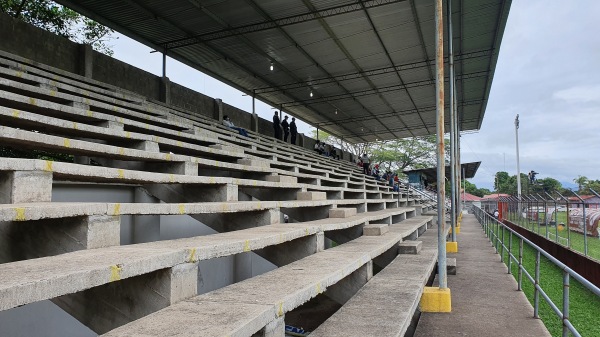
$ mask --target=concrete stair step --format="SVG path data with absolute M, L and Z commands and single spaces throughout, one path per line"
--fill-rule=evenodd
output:
M 399 234 L 389 234 L 377 237 L 364 237 L 354 240 L 352 250 L 344 249 L 344 245 L 311 255 L 301 260 L 269 272 L 206 294 L 187 299 L 140 319 L 111 331 L 103 336 L 113 337 L 138 335 L 155 336 L 176 334 L 201 336 L 230 335 L 250 336 L 261 330 L 267 333 L 273 333 L 283 319 L 285 313 L 298 307 L 327 290 L 334 293 L 338 284 L 342 286 L 352 283 L 342 296 L 349 298 L 357 290 L 372 278 L 372 260 L 398 243 L 403 237 Z M 282 329 L 275 332 L 282 333 Z

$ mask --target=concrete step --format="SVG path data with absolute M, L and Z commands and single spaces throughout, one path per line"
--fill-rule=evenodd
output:
M 365 336 L 369 337 L 390 336 L 404 336 L 412 320 L 422 294 L 423 289 L 434 269 L 437 259 L 437 250 L 436 231 L 429 231 L 422 237 L 423 243 L 423 249 L 420 255 L 400 255 L 382 271 L 375 276 L 353 297 L 339 310 L 310 334 L 311 337 L 334 336 Z
M 389 230 L 389 225 L 387 224 L 369 224 L 363 227 L 363 235 L 366 236 L 380 236 L 388 232 Z
M 332 218 L 345 218 L 350 217 L 356 215 L 356 209 L 354 208 L 335 208 L 330 210 L 329 211 L 329 217 Z
M 347 205 L 377 202 L 370 200 L 312 200 L 296 201 L 241 201 L 219 202 L 179 203 L 121 203 L 59 202 L 12 204 L 0 204 L 0 221 L 29 221 L 45 219 L 55 219 L 81 216 L 108 215 L 112 216 L 121 215 L 171 215 L 194 214 L 251 212 L 282 208 L 290 209 L 329 206 L 340 204 Z
M 402 233 L 389 233 L 378 237 L 364 237 L 354 240 L 351 249 L 347 249 L 347 244 L 324 251 L 272 271 L 206 294 L 187 299 L 103 335 L 113 337 L 143 335 L 147 336 L 182 335 L 209 336 L 250 336 L 257 332 L 282 334 L 283 330 L 276 330 L 283 319 L 285 313 L 296 308 L 325 291 L 332 294 L 337 293 L 349 298 L 372 277 L 372 260 L 378 257 L 402 240 Z
M 297 199 L 300 200 L 326 200 L 327 197 L 325 192 L 299 192 L 297 195 Z
M 16 262 L 0 264 L 0 310 L 6 310 L 17 306 L 77 292 L 94 287 L 185 263 L 231 255 L 260 249 L 272 245 L 277 245 L 321 232 L 333 231 L 367 221 L 384 214 L 381 210 L 378 214 L 363 213 L 345 223 L 340 223 L 315 222 L 287 224 L 276 224 L 225 233 L 174 240 L 146 243 L 128 246 L 119 246 L 77 251 L 60 255 Z M 395 227 L 395 233 L 402 239 L 412 234 L 415 226 L 414 221 L 404 226 Z

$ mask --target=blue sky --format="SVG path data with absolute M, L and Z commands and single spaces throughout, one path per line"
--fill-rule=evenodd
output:
M 551 177 L 574 187 L 572 180 L 581 174 L 593 179 L 600 179 L 600 174 L 597 156 L 600 152 L 600 68 L 596 65 L 600 59 L 600 36 L 596 23 L 600 8 L 600 1 L 586 0 L 568 1 L 516 0 L 512 4 L 496 70 L 489 101 L 481 130 L 463 135 L 461 152 L 463 161 L 483 161 L 479 171 L 471 181 L 480 187 L 492 188 L 494 172 L 505 170 L 516 175 L 514 117 L 520 113 L 520 126 L 519 130 L 521 173 L 533 169 L 540 173 L 539 178 Z M 251 111 L 251 98 L 232 88 L 204 74 L 168 58 L 167 73 L 171 80 L 247 111 Z M 162 58 L 159 53 L 150 53 L 151 49 L 119 34 L 119 39 L 113 41 L 115 57 L 160 76 Z M 272 115 L 271 107 L 258 101 L 257 112 L 263 118 L 270 119 Z M 308 134 L 312 128 L 300 121 L 298 131 Z

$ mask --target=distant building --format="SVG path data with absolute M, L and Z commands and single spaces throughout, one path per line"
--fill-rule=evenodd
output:
M 594 195 L 580 195 L 581 197 L 584 201 L 586 205 L 586 208 L 593 208 L 595 209 L 600 208 L 600 198 Z M 576 197 L 572 196 L 573 197 L 568 197 L 569 203 L 569 208 L 581 208 L 582 205 L 580 200 Z
M 469 193 L 464 192 L 460 194 L 463 201 L 463 209 L 465 209 L 471 212 L 472 206 L 481 207 L 481 197 L 476 196 Z

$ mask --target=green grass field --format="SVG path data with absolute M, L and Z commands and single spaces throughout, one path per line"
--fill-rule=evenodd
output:
M 594 294 L 578 282 L 571 278 L 570 283 L 570 321 L 582 336 L 600 336 L 600 325 L 594 320 L 600 310 L 600 298 Z M 540 284 L 546 293 L 562 312 L 563 298 L 563 271 L 542 256 L 540 266 Z M 539 316 L 553 336 L 562 336 L 562 322 L 543 298 L 540 296 Z M 523 266 L 534 277 L 535 269 L 536 251 L 524 243 L 523 256 Z M 523 273 L 522 289 L 532 305 L 534 300 L 534 287 Z M 518 258 L 519 248 L 519 239 L 513 235 L 511 252 Z M 518 265 L 513 261 L 511 271 L 516 280 L 518 276 Z M 510 239 L 508 230 L 504 230 L 504 244 L 508 247 Z M 508 251 L 505 250 L 503 256 L 506 265 L 508 260 Z M 499 238 L 503 230 L 498 230 Z

